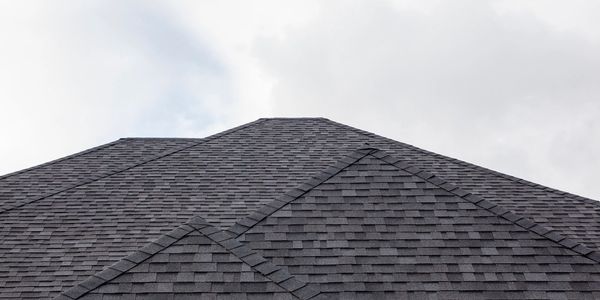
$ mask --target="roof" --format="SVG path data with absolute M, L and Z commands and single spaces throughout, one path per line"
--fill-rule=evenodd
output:
M 50 298 L 59 295 L 144 247 L 195 217 L 203 218 L 215 230 L 225 230 L 244 245 L 315 291 L 316 295 L 350 298 L 411 296 L 426 297 L 436 290 L 446 293 L 444 298 L 472 297 L 495 298 L 502 290 L 510 290 L 519 298 L 598 298 L 600 232 L 600 206 L 597 201 L 555 190 L 430 152 L 321 118 L 261 119 L 204 139 L 124 139 L 30 169 L 0 177 L 0 298 Z M 132 272 L 149 272 L 153 262 L 151 257 Z M 118 278 L 154 278 L 128 273 Z M 210 251 L 228 251 L 214 243 Z M 277 284 L 270 281 L 268 290 L 275 293 Z M 237 257 L 236 264 L 244 266 L 243 259 Z M 241 282 L 241 276 L 233 275 L 234 281 Z

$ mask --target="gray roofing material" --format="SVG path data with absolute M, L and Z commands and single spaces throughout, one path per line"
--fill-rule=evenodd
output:
M 231 231 L 240 235 L 239 239 L 277 265 L 283 266 L 300 280 L 317 284 L 322 292 L 340 299 L 392 299 L 420 297 L 442 299 L 595 299 L 600 297 L 600 254 L 557 235 L 550 235 L 548 230 L 470 194 L 444 181 L 381 152 L 376 151 L 366 155 L 354 155 L 355 161 L 338 171 L 327 172 L 323 182 L 301 188 L 252 217 L 242 219 Z
M 97 274 L 93 275 L 56 298 L 65 300 L 76 299 L 199 299 L 324 299 L 320 293 L 279 267 L 272 264 L 258 254 L 233 238 L 233 235 L 209 225 L 202 218 L 194 217 L 189 221 Z
M 66 159 L 0 178 L 0 244 L 0 298 L 47 298 L 58 294 L 195 216 L 201 216 L 215 226 L 226 228 L 303 182 L 339 160 L 351 149 L 363 147 L 367 142 L 409 162 L 475 194 L 572 239 L 575 244 L 580 242 L 591 248 L 600 249 L 600 206 L 594 201 L 536 185 L 355 129 L 324 119 L 262 119 L 206 139 L 126 139 Z

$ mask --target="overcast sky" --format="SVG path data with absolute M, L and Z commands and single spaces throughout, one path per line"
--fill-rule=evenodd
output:
M 580 195 L 600 199 L 600 17 L 600 1 L 292 1 L 162 1 L 0 1 L 0 174 L 9 173 L 126 136 L 202 137 L 264 116 L 322 116 L 426 149 Z

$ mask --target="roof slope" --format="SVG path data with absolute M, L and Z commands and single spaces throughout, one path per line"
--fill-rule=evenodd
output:
M 477 205 L 433 183 L 441 179 L 426 180 L 378 158 L 386 155 L 376 152 L 359 158 L 326 180 L 303 192 L 297 192 L 300 196 L 283 205 L 274 205 L 260 218 L 246 218 L 231 230 L 240 234 L 239 239 L 301 280 L 319 285 L 321 291 L 340 299 L 393 299 L 421 297 L 436 297 L 440 299 L 492 299 L 496 298 L 533 299 L 594 299 L 600 297 L 600 264 L 580 253 L 535 231 L 540 231 L 522 222 L 517 224 L 486 209 L 487 201 Z M 596 254 L 593 259 L 600 260 Z
M 600 249 L 600 206 L 594 201 L 517 180 L 511 177 L 432 153 L 321 118 L 297 119 L 262 119 L 204 139 L 125 139 L 54 162 L 0 178 L 0 298 L 49 298 L 70 287 L 195 216 L 200 216 L 217 227 L 226 228 L 341 159 L 351 149 L 360 148 L 366 143 L 382 148 L 420 168 L 441 176 L 450 182 L 567 236 L 592 248 Z
M 196 217 L 179 227 L 99 273 L 94 275 L 62 294 L 58 299 L 112 299 L 116 298 L 157 299 L 189 298 L 218 299 L 318 299 L 319 293 L 280 268 L 269 262 L 254 251 L 241 244 L 230 235 L 207 224 L 203 219 Z

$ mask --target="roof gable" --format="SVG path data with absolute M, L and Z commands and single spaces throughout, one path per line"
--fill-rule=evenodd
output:
M 239 222 L 230 230 L 239 234 L 239 239 L 278 265 L 285 266 L 289 272 L 304 281 L 318 284 L 321 291 L 336 298 L 349 299 L 369 297 L 394 299 L 421 296 L 436 296 L 444 299 L 509 297 L 518 299 L 563 297 L 570 298 L 596 297 L 600 295 L 600 274 L 599 255 L 581 245 L 577 246 L 557 235 L 549 236 L 549 231 L 535 225 L 528 220 L 498 208 L 489 202 L 470 195 L 440 179 L 387 155 L 381 151 L 361 152 L 334 170 L 325 173 L 321 180 L 290 194 L 256 214 Z

